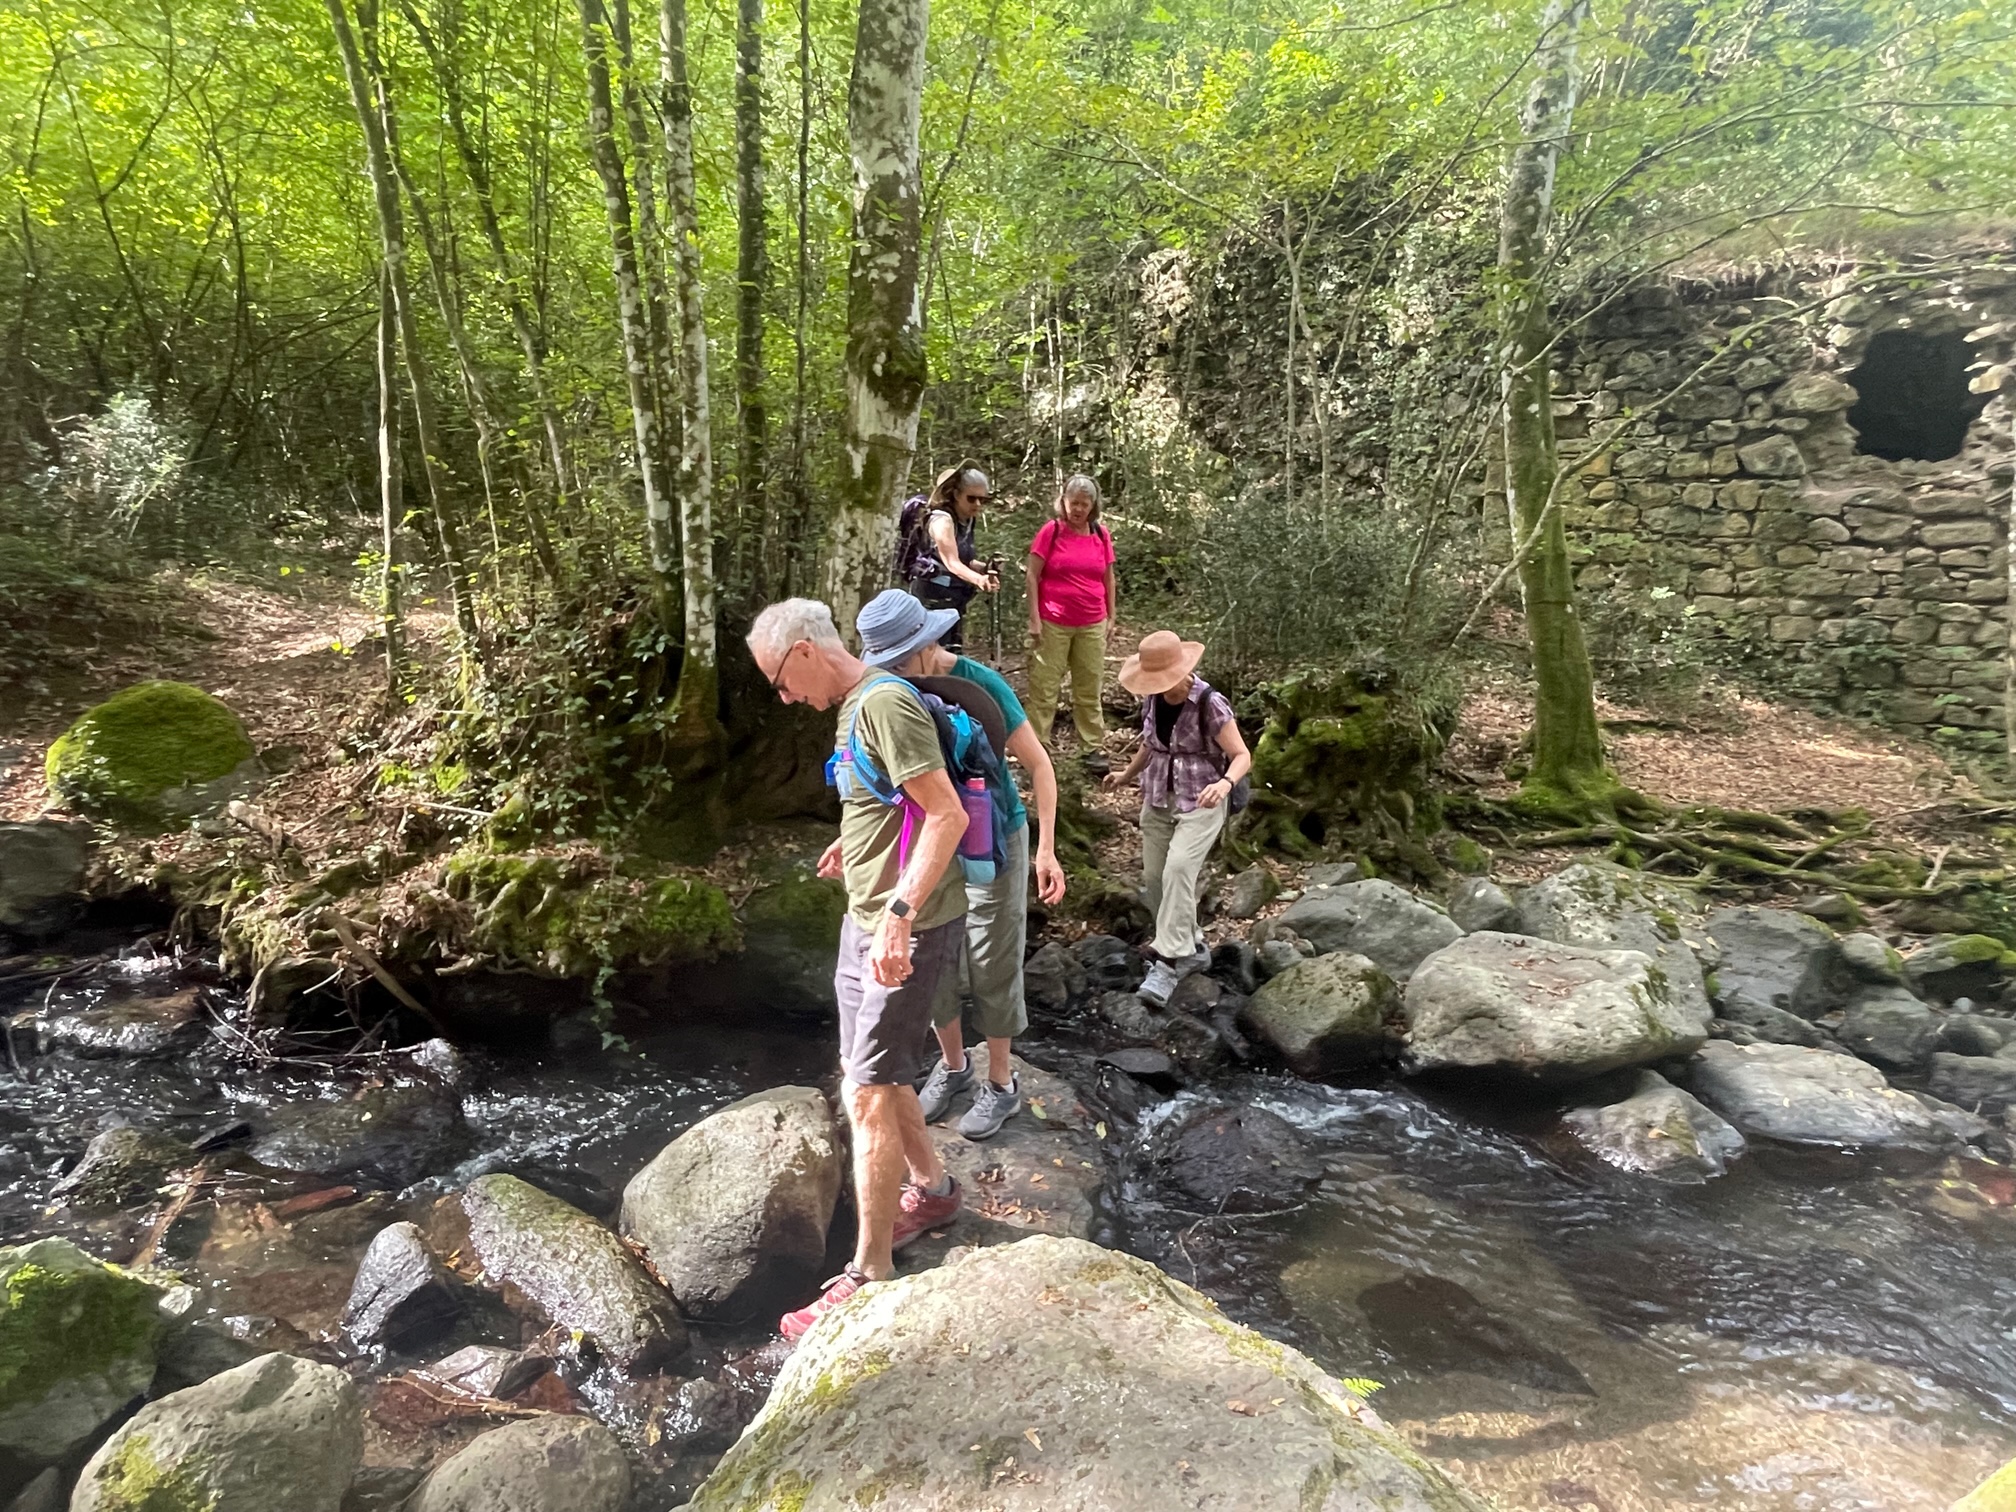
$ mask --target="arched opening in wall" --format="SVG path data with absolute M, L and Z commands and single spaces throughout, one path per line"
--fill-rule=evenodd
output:
M 1969 394 L 1967 370 L 1975 354 L 1958 335 L 1931 335 L 1909 330 L 1887 330 L 1872 337 L 1861 366 L 1846 376 L 1860 397 L 1846 417 L 1858 434 L 1858 451 L 1888 460 L 1943 460 L 1959 453 L 1969 425 L 1982 412 L 1987 396 Z

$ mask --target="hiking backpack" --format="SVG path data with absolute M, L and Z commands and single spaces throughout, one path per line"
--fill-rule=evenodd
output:
M 919 493 L 905 500 L 900 510 L 893 565 L 897 582 L 906 584 L 919 578 L 935 576 L 944 570 L 929 534 L 928 521 L 933 506 L 928 496 Z

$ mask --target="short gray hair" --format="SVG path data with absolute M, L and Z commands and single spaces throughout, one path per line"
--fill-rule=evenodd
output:
M 844 647 L 830 608 L 821 601 L 804 598 L 792 598 L 769 605 L 757 615 L 746 637 L 752 653 L 783 653 L 800 640 L 840 649 Z

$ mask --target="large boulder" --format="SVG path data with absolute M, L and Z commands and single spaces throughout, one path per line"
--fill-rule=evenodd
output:
M 419 1228 L 411 1222 L 397 1222 L 379 1231 L 362 1257 L 341 1321 L 342 1332 L 354 1345 L 364 1349 L 416 1350 L 439 1340 L 452 1330 L 462 1313 L 461 1297 L 454 1278 L 431 1253 Z
M 85 713 L 51 746 L 45 766 L 49 792 L 65 805 L 94 817 L 151 827 L 214 809 L 252 789 L 258 774 L 255 750 L 235 712 L 212 695 L 182 682 L 150 681 L 131 686 Z
M 1381 1426 L 1355 1396 L 1299 1353 L 1225 1319 L 1210 1301 L 1141 1260 L 1078 1240 L 1041 1237 L 973 1252 L 939 1268 L 869 1288 L 813 1328 L 788 1361 L 762 1412 L 693 1497 L 688 1512 L 732 1512 L 781 1507 L 820 1512 L 874 1505 L 912 1512 L 961 1512 L 982 1502 L 994 1512 L 1155 1512 L 1180 1507 L 1275 1512 L 1485 1512 L 1484 1505 Z M 1015 1319 L 1012 1347 L 1004 1346 L 994 1319 Z
M 286 1354 L 268 1354 L 202 1383 L 149 1403 L 98 1450 L 86 1467 L 70 1502 L 71 1512 L 338 1512 L 362 1461 L 363 1419 L 359 1393 L 343 1371 Z
M 785 1086 L 758 1093 L 709 1116 L 680 1135 L 630 1181 L 624 1193 L 619 1227 L 644 1253 L 687 1317 L 743 1318 L 782 1291 L 801 1289 L 817 1280 L 842 1179 L 843 1157 L 827 1098 L 817 1089 Z
M 1204 1103 L 1157 1128 L 1149 1139 L 1148 1155 L 1162 1179 L 1188 1195 L 1206 1212 L 1265 1212 L 1300 1200 L 1323 1176 L 1323 1168 L 1303 1137 L 1284 1119 L 1259 1107 Z
M 208 1032 L 200 988 L 190 987 L 161 995 L 110 995 L 83 1010 L 72 1011 L 67 1005 L 47 1004 L 34 1020 L 35 1037 L 44 1052 L 65 1052 L 85 1058 L 159 1059 L 181 1054 L 202 1043 Z
M 1521 935 L 1482 932 L 1465 937 L 1422 963 L 1405 988 L 1406 1065 L 1416 1072 L 1464 1071 L 1513 1076 L 1547 1082 L 1569 1082 L 1689 1053 L 1704 1041 L 1709 1017 L 1705 1000 L 1671 977 L 1646 953 L 1628 949 L 1587 949 Z
M 1715 1033 L 1739 1043 L 1765 1042 L 1819 1047 L 1829 1043 L 1831 1037 L 1818 1025 L 1781 1008 L 1747 1001 L 1739 1001 L 1729 1005 L 1716 1022 Z
M 2016 1460 L 2011 1460 L 1952 1507 L 1949 1512 L 2016 1512 Z
M 1851 1000 L 1835 1033 L 1840 1043 L 1851 1052 L 1890 1072 L 1911 1073 L 1924 1069 L 1940 1037 L 1941 1019 L 1916 998 L 1900 987 L 1870 986 L 1862 987 Z
M 1374 879 L 1325 888 L 1312 888 L 1281 916 L 1280 924 L 1315 946 L 1318 952 L 1348 951 L 1367 957 L 1397 982 L 1404 982 L 1422 960 L 1460 937 L 1463 931 L 1446 913 L 1390 882 Z
M 1954 1142 L 1950 1133 L 1911 1095 L 1890 1088 L 1877 1068 L 1851 1056 L 1820 1049 L 1762 1043 L 1743 1046 L 1715 1040 L 1703 1046 L 1689 1069 L 1694 1093 L 1747 1136 L 1803 1146 L 1944 1151 Z
M 53 821 L 0 824 L 0 942 L 9 939 L 31 945 L 45 942 L 73 922 L 82 908 L 89 849 L 84 827 Z
M 1684 997 L 1706 996 L 1702 961 L 1715 958 L 1715 946 L 1705 927 L 1698 899 L 1687 889 L 1611 863 L 1579 862 L 1521 891 L 1517 900 L 1518 924 L 1509 932 L 1591 949 L 1631 949 L 1651 955 Z
M 468 1222 L 470 1248 L 489 1282 L 512 1284 L 562 1327 L 582 1334 L 605 1358 L 630 1374 L 645 1374 L 683 1353 L 687 1345 L 686 1331 L 669 1294 L 655 1282 L 617 1236 L 585 1213 L 513 1176 L 497 1174 L 477 1178 L 462 1194 L 461 1205 Z
M 1921 996 L 1948 1002 L 1964 997 L 1976 999 L 1995 996 L 2016 966 L 2016 955 L 1997 939 L 1982 934 L 1935 939 L 1903 959 L 1902 968 L 1905 983 Z
M 1518 929 L 1517 906 L 1504 888 L 1486 877 L 1471 877 L 1461 882 L 1450 893 L 1447 912 L 1464 932 L 1510 932 Z
M 845 889 L 836 881 L 801 875 L 755 889 L 741 906 L 745 961 L 760 962 L 765 975 L 804 1000 L 831 1008 L 834 1003 L 834 971 L 846 902 Z
M 2016 1104 L 2016 1060 L 2000 1055 L 1994 1057 L 1972 1056 L 1941 1052 L 1930 1056 L 1929 1089 L 1934 1097 L 1989 1117 L 1999 1117 Z
M 299 1102 L 276 1108 L 249 1149 L 255 1160 L 276 1168 L 388 1188 L 402 1188 L 452 1164 L 466 1147 L 467 1131 L 458 1100 L 436 1085 L 376 1086 L 348 1098 Z
M 1720 953 L 1713 998 L 1720 1016 L 1745 1023 L 1744 1011 L 1771 1007 L 1811 1020 L 1839 1006 L 1847 972 L 1837 941 L 1824 924 L 1799 913 L 1757 906 L 1722 908 L 1708 915 L 1704 927 Z
M 46 1239 L 0 1250 L 0 1470 L 10 1456 L 31 1466 L 56 1461 L 83 1443 L 148 1386 L 156 1367 L 156 1343 L 162 1323 L 155 1289 L 91 1257 L 64 1239 Z
M 1619 1169 L 1677 1183 L 1698 1183 L 1720 1174 L 1746 1147 L 1742 1134 L 1717 1114 L 1654 1071 L 1641 1071 L 1633 1095 L 1610 1105 L 1573 1108 L 1563 1115 L 1564 1122 L 1590 1152 Z
M 607 1428 L 587 1417 L 552 1415 L 521 1421 L 483 1433 L 432 1471 L 404 1507 L 404 1512 L 622 1512 L 630 1495 L 631 1473 L 620 1444 Z
M 1365 957 L 1345 950 L 1302 960 L 1268 979 L 1248 1001 L 1244 1010 L 1251 1025 L 1301 1076 L 1317 1077 L 1384 1059 L 1398 1047 L 1399 994 L 1391 978 Z

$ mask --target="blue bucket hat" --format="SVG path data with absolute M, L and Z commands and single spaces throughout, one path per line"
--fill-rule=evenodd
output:
M 925 646 L 936 644 L 960 620 L 958 610 L 927 610 L 919 600 L 902 589 L 888 589 L 879 594 L 861 609 L 855 622 L 862 646 L 862 658 L 870 667 L 889 668 L 898 665 Z

